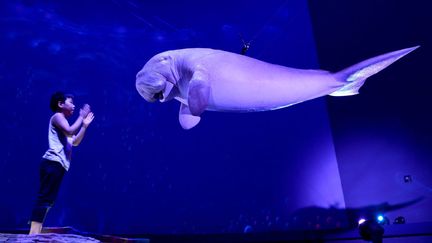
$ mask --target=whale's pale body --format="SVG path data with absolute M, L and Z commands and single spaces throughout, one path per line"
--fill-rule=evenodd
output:
M 143 98 L 150 102 L 158 99 L 162 102 L 175 99 L 181 103 L 179 118 L 181 124 L 184 129 L 189 129 L 197 125 L 200 120 L 200 114 L 206 110 L 240 112 L 267 111 L 281 108 L 326 95 L 344 96 L 357 94 L 359 89 L 367 78 L 383 69 L 418 47 L 413 47 L 392 52 L 369 59 L 336 73 L 320 70 L 311 70 L 297 69 L 268 63 L 242 55 L 218 50 L 198 48 L 167 51 L 156 55 L 149 60 L 137 75 L 136 82 L 136 88 Z

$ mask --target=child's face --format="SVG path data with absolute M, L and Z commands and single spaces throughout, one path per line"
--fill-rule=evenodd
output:
M 75 106 L 73 102 L 73 99 L 71 98 L 66 98 L 65 102 L 63 103 L 61 109 L 62 107 L 62 111 L 65 115 L 66 116 L 70 116 L 72 115 L 75 108 Z

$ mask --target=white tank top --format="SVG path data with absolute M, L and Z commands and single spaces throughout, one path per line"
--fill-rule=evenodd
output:
M 42 157 L 49 160 L 59 162 L 63 167 L 67 171 L 69 170 L 72 152 L 72 144 L 73 138 L 72 136 L 68 137 L 59 129 L 55 127 L 52 123 L 53 115 L 49 122 L 48 136 L 49 148 Z

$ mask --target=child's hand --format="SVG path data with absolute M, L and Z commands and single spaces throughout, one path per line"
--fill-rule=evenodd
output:
M 89 112 L 91 113 L 88 113 L 86 117 L 85 117 L 83 121 L 83 125 L 86 129 L 87 128 L 89 124 L 93 121 L 94 117 L 94 116 L 93 112 Z
M 80 110 L 80 115 L 82 118 L 86 118 L 87 116 L 91 111 L 90 106 L 87 104 L 85 104 Z

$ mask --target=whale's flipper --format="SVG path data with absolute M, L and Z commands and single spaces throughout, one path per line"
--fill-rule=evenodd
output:
M 358 91 L 364 83 L 367 78 L 377 73 L 412 51 L 418 48 L 419 46 L 408 48 L 388 53 L 372 58 L 368 59 L 364 61 L 354 65 L 334 74 L 337 79 L 347 83 L 340 89 L 328 95 L 331 96 L 345 96 L 354 95 L 358 94 Z
M 182 103 L 181 104 L 179 112 L 179 121 L 183 129 L 187 130 L 192 128 L 197 125 L 200 121 L 201 117 L 192 115 L 188 106 Z
M 189 84 L 188 90 L 187 105 L 182 103 L 181 104 L 179 114 L 179 121 L 183 129 L 187 130 L 192 128 L 197 125 L 200 121 L 200 116 L 205 110 L 207 108 L 210 95 L 210 87 L 207 82 L 202 72 L 196 71 L 193 76 Z
M 210 87 L 207 82 L 203 79 L 197 79 L 197 73 L 195 73 L 192 79 L 189 84 L 188 95 L 188 100 L 187 100 L 189 108 L 191 112 L 194 116 L 198 116 L 205 111 L 208 105 L 210 94 Z

